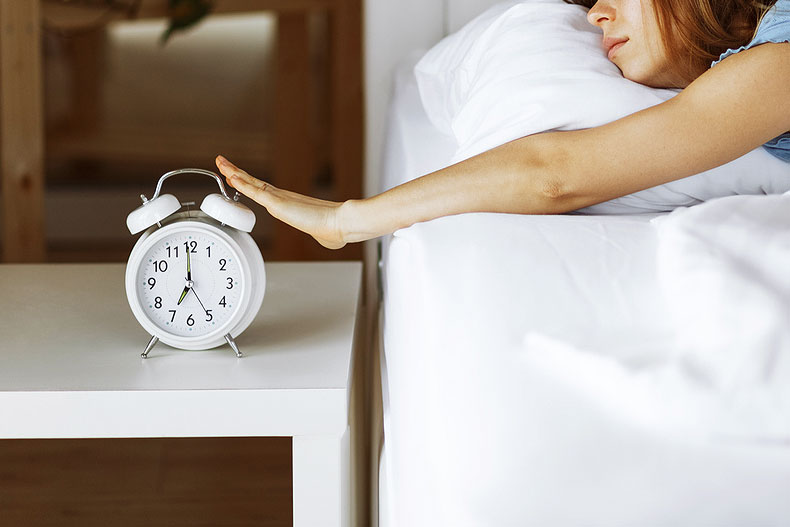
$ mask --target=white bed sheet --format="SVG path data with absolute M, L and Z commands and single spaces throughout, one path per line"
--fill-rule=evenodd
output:
M 411 226 L 385 240 L 383 254 L 383 351 L 384 449 L 381 463 L 380 522 L 384 527 L 492 525 L 778 525 L 790 518 L 786 497 L 790 484 L 790 448 L 784 443 L 712 442 L 659 427 L 650 419 L 634 419 L 601 402 L 573 382 L 573 378 L 542 366 L 541 355 L 556 343 L 610 357 L 627 370 L 637 371 L 667 361 L 672 344 L 671 319 L 656 277 L 657 238 L 652 215 L 614 216 L 466 214 Z M 384 187 L 390 187 L 441 167 L 456 149 L 451 140 L 432 129 L 422 110 L 410 66 L 399 71 L 389 120 L 385 156 Z

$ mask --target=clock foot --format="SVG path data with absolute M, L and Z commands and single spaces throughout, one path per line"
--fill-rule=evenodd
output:
M 157 336 L 152 336 L 151 340 L 150 340 L 141 356 L 143 359 L 147 358 L 148 353 L 149 353 L 159 340 Z
M 238 358 L 242 357 L 242 354 L 238 348 L 233 338 L 230 334 L 226 334 L 225 339 L 230 346 L 234 351 L 236 355 Z

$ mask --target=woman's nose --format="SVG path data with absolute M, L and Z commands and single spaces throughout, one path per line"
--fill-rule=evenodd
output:
M 600 0 L 596 2 L 588 12 L 587 19 L 590 24 L 600 27 L 606 21 L 614 21 L 616 13 L 614 6 L 609 2 Z

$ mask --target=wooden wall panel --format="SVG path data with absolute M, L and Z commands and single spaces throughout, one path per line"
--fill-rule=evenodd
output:
M 286 527 L 292 525 L 292 503 L 291 438 L 154 438 L 150 439 L 0 440 L 0 526 L 127 527 L 144 525 L 148 527 L 204 526 L 243 527 Z
M 362 187 L 364 127 L 363 119 L 362 36 L 362 17 L 360 0 L 338 0 L 338 4 L 330 19 L 330 31 L 332 71 L 331 78 L 331 116 L 333 135 L 332 139 L 333 163 L 338 185 L 339 200 L 361 198 Z
M 339 201 L 364 197 L 363 179 L 364 167 L 364 124 L 362 14 L 362 0 L 336 0 L 334 8 L 330 13 L 329 41 L 330 47 L 330 91 L 331 153 L 333 177 L 335 184 L 335 199 Z M 332 255 L 336 259 L 362 260 L 364 244 L 358 243 L 348 245 Z
M 0 176 L 2 187 L 3 260 L 7 262 L 39 262 L 45 260 L 44 208 L 43 204 L 44 182 L 43 102 L 40 12 L 39 1 L 0 0 Z
M 308 18 L 305 13 L 279 14 L 277 18 L 275 121 L 272 167 L 272 183 L 276 186 L 297 192 L 309 194 L 313 186 L 315 166 L 315 147 L 311 130 L 310 56 Z M 310 237 L 278 221 L 274 226 L 275 253 L 272 259 L 282 259 L 286 254 L 289 259 L 305 259 L 313 241 Z

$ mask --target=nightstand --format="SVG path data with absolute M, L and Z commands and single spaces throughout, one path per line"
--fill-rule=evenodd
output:
M 239 358 L 226 346 L 207 351 L 180 351 L 159 343 L 145 360 L 139 356 L 149 338 L 131 314 L 124 291 L 124 264 L 30 265 L 0 265 L 0 336 L 0 438 L 83 438 L 288 436 L 293 438 L 293 525 L 350 526 L 350 412 L 352 363 L 359 352 L 354 347 L 363 266 L 357 262 L 324 262 L 320 263 L 267 263 L 267 289 L 261 310 L 252 325 L 236 340 L 245 357 Z

